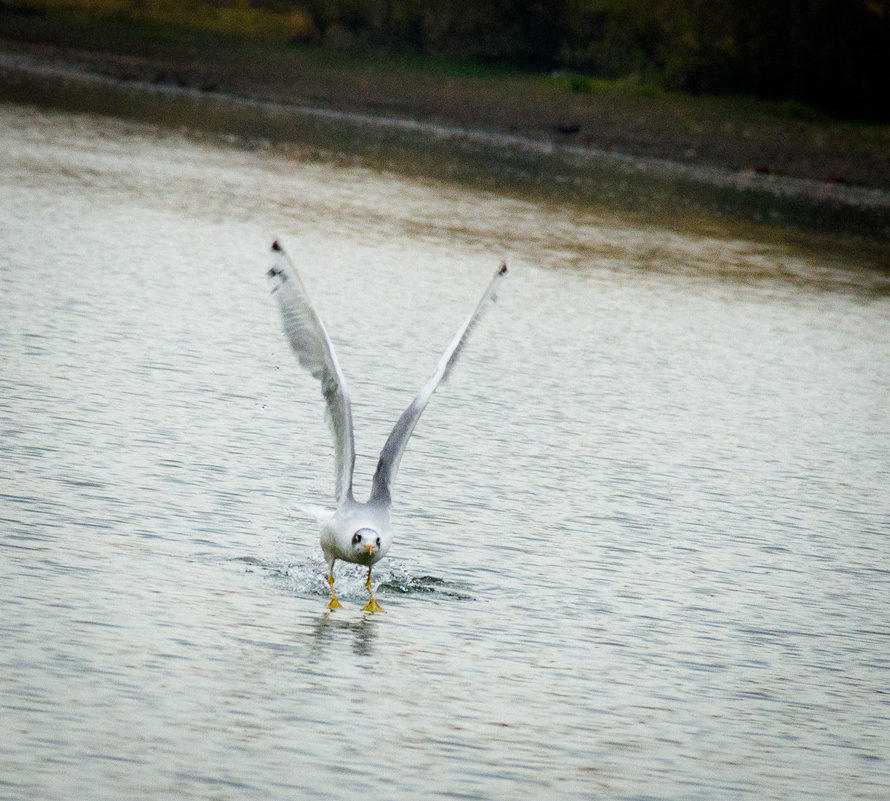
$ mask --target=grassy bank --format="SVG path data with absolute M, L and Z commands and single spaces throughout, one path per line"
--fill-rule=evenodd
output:
M 23 50 L 49 61 L 64 60 L 117 78 L 211 89 L 242 97 L 261 97 L 285 103 L 307 103 L 334 109 L 362 111 L 527 136 L 534 139 L 702 165 L 890 190 L 890 127 L 833 121 L 800 104 L 760 102 L 749 98 L 710 98 L 663 92 L 633 80 L 603 81 L 572 74 L 562 75 L 484 68 L 472 63 L 412 57 L 359 47 L 353 42 L 307 45 L 302 16 L 254 9 L 244 2 L 225 6 L 145 0 L 134 14 L 117 1 L 71 2 L 0 2 L 0 35 L 6 49 Z

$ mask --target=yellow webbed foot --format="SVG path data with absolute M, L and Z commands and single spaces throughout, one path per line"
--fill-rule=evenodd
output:
M 375 612 L 383 612 L 385 611 L 377 602 L 375 598 L 371 597 L 368 603 L 363 607 L 362 606 L 362 611 Z
M 329 566 L 328 582 L 331 593 L 331 598 L 326 607 L 330 609 L 342 608 L 342 607 L 334 591 L 333 561 Z
M 372 591 L 371 582 L 372 569 L 369 565 L 367 579 L 365 585 L 370 597 L 369 601 L 362 609 L 362 611 L 377 612 L 383 612 L 384 610 L 380 607 L 375 598 Z

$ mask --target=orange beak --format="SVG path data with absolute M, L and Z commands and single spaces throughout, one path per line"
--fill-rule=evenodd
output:
M 369 555 L 373 554 L 374 548 L 375 547 L 371 544 L 367 544 L 369 545 L 365 546 L 367 551 L 368 551 Z

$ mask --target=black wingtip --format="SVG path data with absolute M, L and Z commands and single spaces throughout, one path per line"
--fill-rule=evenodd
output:
M 508 271 L 506 262 L 503 262 L 500 267 L 498 271 L 498 275 L 505 275 Z
M 283 249 L 280 244 L 278 240 L 277 239 L 272 243 L 271 250 L 277 252 L 281 252 Z

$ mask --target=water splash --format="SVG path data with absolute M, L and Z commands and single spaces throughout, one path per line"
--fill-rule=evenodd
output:
M 329 593 L 327 578 L 327 563 L 319 556 L 313 555 L 297 561 L 285 554 L 269 558 L 260 558 L 253 556 L 234 557 L 230 561 L 244 564 L 246 570 L 259 569 L 271 578 L 279 581 L 284 588 L 300 597 L 327 597 Z M 473 600 L 468 585 L 429 575 L 413 575 L 406 566 L 396 563 L 386 563 L 374 567 L 372 582 L 375 593 L 384 597 L 388 595 L 417 595 L 432 598 L 446 598 L 458 600 Z M 340 598 L 358 601 L 366 598 L 367 590 L 365 586 L 368 571 L 363 566 L 338 562 L 334 570 L 337 593 Z
M 390 568 L 388 577 L 383 578 L 378 588 L 380 593 L 420 594 L 464 600 L 473 600 L 473 596 L 468 591 L 468 585 L 451 581 L 430 575 L 412 576 L 404 566 L 396 564 Z

